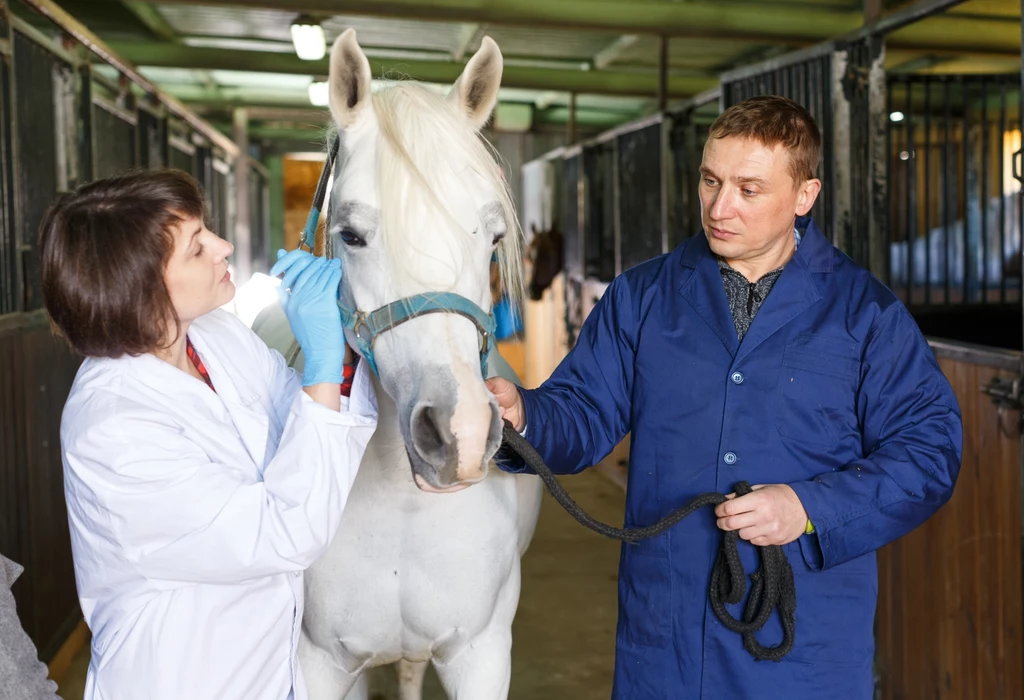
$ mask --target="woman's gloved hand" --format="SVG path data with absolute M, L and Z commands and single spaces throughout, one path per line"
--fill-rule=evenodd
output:
M 270 271 L 270 276 L 282 276 L 279 294 L 283 308 L 293 332 L 304 353 L 303 386 L 309 386 L 321 383 L 342 383 L 344 378 L 345 343 L 340 313 L 337 304 L 341 275 L 340 260 L 321 258 L 300 250 L 288 252 L 278 250 L 278 261 Z

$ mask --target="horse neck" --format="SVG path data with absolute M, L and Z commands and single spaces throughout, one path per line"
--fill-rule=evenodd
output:
M 398 411 L 395 403 L 383 388 L 377 377 L 373 375 L 372 380 L 377 402 L 378 412 L 377 427 L 368 447 L 368 452 L 375 456 L 373 470 L 360 470 L 367 472 L 366 478 L 376 482 L 408 481 L 410 486 L 414 487 L 410 478 L 410 465 L 400 427 Z

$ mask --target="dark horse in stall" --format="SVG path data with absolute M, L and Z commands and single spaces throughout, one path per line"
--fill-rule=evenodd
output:
M 548 230 L 539 233 L 532 226 L 533 236 L 527 252 L 531 262 L 531 271 L 528 286 L 528 293 L 531 300 L 536 301 L 541 300 L 543 294 L 562 269 L 564 258 L 563 239 L 559 226 L 555 224 Z

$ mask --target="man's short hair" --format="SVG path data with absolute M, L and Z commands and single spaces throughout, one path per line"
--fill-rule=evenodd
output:
M 709 138 L 739 137 L 753 140 L 770 149 L 780 145 L 788 151 L 791 174 L 797 184 L 815 178 L 821 151 L 821 137 L 814 119 L 806 109 L 790 99 L 779 96 L 759 96 L 746 99 L 730 107 L 715 120 L 709 132 Z
M 178 318 L 164 282 L 165 267 L 174 248 L 174 228 L 187 219 L 206 220 L 207 207 L 198 182 L 188 174 L 179 170 L 160 169 L 132 172 L 124 175 L 92 182 L 60 198 L 49 209 L 40 227 L 39 242 L 44 303 L 54 326 L 78 353 L 91 357 L 115 357 L 148 353 L 166 344 L 169 329 L 177 331 Z

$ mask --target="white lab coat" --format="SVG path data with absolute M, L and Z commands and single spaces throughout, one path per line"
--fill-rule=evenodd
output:
M 80 368 L 64 410 L 61 428 L 67 503 L 78 590 L 84 616 L 94 636 L 85 700 L 304 700 L 306 693 L 295 657 L 303 607 L 303 571 L 324 552 L 335 533 L 364 449 L 376 425 L 376 406 L 363 362 L 359 364 L 350 401 L 344 400 L 340 414 L 314 402 L 302 391 L 298 375 L 238 319 L 220 310 L 194 321 L 189 336 L 207 368 L 216 393 L 199 380 L 150 355 L 112 359 L 87 359 Z

